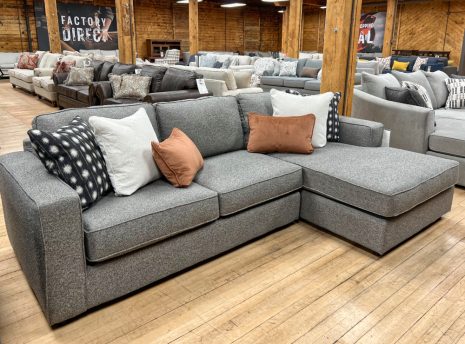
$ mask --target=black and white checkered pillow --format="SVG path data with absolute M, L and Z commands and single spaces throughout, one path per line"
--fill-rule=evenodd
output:
M 79 117 L 75 117 L 68 125 L 62 127 L 55 132 L 51 133 L 35 129 L 28 131 L 32 146 L 48 171 L 61 179 L 75 190 L 80 197 L 82 208 L 86 209 L 108 192 L 112 188 L 104 159 L 93 133 L 88 123 L 84 121 Z
M 465 108 L 465 79 L 458 79 L 450 78 L 445 80 L 449 93 L 448 99 L 447 99 L 445 107 L 449 109 L 456 109 Z
M 338 110 L 338 106 L 341 98 L 341 93 L 335 92 L 333 97 L 330 103 L 328 112 L 327 127 L 327 142 L 339 142 L 340 140 L 339 134 L 340 126 Z M 285 92 L 291 94 L 296 95 L 307 96 L 293 89 L 286 89 Z

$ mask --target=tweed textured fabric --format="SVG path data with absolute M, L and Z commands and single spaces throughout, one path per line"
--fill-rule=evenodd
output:
M 454 79 L 450 78 L 445 81 L 449 91 L 449 95 L 445 104 L 446 109 L 456 109 L 465 108 L 465 80 L 458 79 Z
M 44 169 L 39 159 L 30 152 L 19 152 L 0 156 L 0 190 L 9 240 L 25 275 L 49 323 L 56 324 L 86 311 L 85 262 L 80 199 L 74 190 Z
M 331 143 L 323 149 L 316 149 L 312 155 L 282 154 L 273 154 L 272 156 L 303 167 L 303 181 L 304 189 L 320 194 L 338 201 L 384 217 L 394 217 L 404 213 L 445 190 L 451 187 L 456 183 L 458 174 L 458 163 L 450 160 L 440 159 L 425 155 L 397 149 L 382 147 L 375 148 L 365 147 L 358 147 L 337 143 Z
M 238 150 L 243 148 L 243 137 L 241 121 L 236 100 L 234 97 L 207 97 L 194 100 L 187 100 L 165 103 L 160 103 L 154 104 L 160 133 L 159 138 L 161 142 L 169 136 L 174 128 L 179 128 L 194 142 L 204 158 L 210 156 L 232 151 Z
M 462 120 L 458 120 L 454 119 L 437 117 L 436 121 L 437 123 L 437 129 L 429 136 L 429 150 L 459 157 L 465 157 L 465 122 Z
M 300 217 L 311 223 L 323 228 L 365 247 L 381 255 L 387 252 L 407 239 L 425 228 L 450 210 L 453 196 L 453 188 L 449 188 L 407 212 L 394 218 L 386 218 L 378 217 L 360 210 L 308 191 L 302 191 L 302 200 Z
M 233 216 L 220 219 L 210 224 L 191 231 L 186 232 L 155 244 L 108 261 L 93 265 L 87 265 L 87 307 L 90 308 L 129 293 L 172 274 L 226 251 L 269 232 L 293 222 L 299 218 L 300 200 L 300 193 L 294 193 L 287 196 L 250 209 Z
M 71 67 L 68 76 L 65 81 L 65 85 L 69 86 L 73 86 L 90 85 L 92 82 L 94 78 L 94 68 L 92 67 L 85 67 L 81 68 L 75 67 Z
M 108 195 L 92 208 L 83 213 L 83 219 L 86 247 L 87 260 L 93 262 L 100 262 L 133 251 L 215 220 L 219 217 L 217 193 L 194 183 L 188 188 L 173 188 L 167 181 L 159 180 L 144 187 L 134 194 L 128 197 L 117 197 L 113 195 Z
M 110 179 L 107 171 L 106 164 L 89 124 L 79 117 L 75 117 L 68 125 L 63 127 L 52 133 L 47 132 L 36 129 L 29 130 L 28 134 L 31 140 L 33 148 L 48 171 L 58 177 L 75 190 L 81 199 L 81 205 L 84 210 L 88 208 L 97 201 L 111 189 Z
M 428 93 L 425 88 L 421 85 L 413 82 L 406 81 L 402 81 L 401 85 L 403 88 L 407 88 L 415 91 L 419 93 L 420 97 L 421 96 L 425 103 L 427 108 L 432 109 L 433 109 L 432 101 Z
M 132 105 L 119 105 L 103 106 L 75 109 L 67 109 L 47 114 L 40 115 L 34 118 L 32 122 L 32 128 L 47 131 L 54 131 L 67 124 L 77 116 L 81 117 L 84 121 L 88 121 L 91 116 L 99 116 L 108 118 L 119 119 L 133 115 L 140 107 L 144 108 L 155 131 L 158 137 L 160 137 L 157 131 L 157 123 L 155 117 L 155 112 L 153 106 L 150 104 L 143 104 L 140 103 Z
M 251 153 L 241 150 L 205 159 L 203 168 L 195 178 L 195 182 L 218 193 L 221 216 L 231 215 L 245 209 L 292 192 L 301 188 L 302 184 L 302 172 L 300 167 L 262 154 Z

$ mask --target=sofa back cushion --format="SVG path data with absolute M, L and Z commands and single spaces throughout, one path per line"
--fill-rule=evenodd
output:
M 54 131 L 67 124 L 77 116 L 87 121 L 92 116 L 97 116 L 116 119 L 124 118 L 133 115 L 139 108 L 143 107 L 146 111 L 152 125 L 158 137 L 157 129 L 157 125 L 154 108 L 151 104 L 138 104 L 113 105 L 84 108 L 72 109 L 67 109 L 47 114 L 40 115 L 34 118 L 32 122 L 32 128 L 47 131 Z
M 106 61 L 104 61 L 100 69 L 100 74 L 99 72 L 98 76 L 94 75 L 95 79 L 95 81 L 108 81 L 109 79 L 109 74 L 111 74 L 114 66 L 114 64 L 110 62 Z M 94 59 L 94 66 L 96 62 Z
M 198 99 L 163 103 L 158 103 L 154 105 L 156 113 L 159 132 L 159 136 L 160 141 L 166 139 L 171 133 L 174 128 L 179 128 L 195 143 L 204 158 L 227 152 L 239 150 L 244 147 L 243 134 L 240 115 L 236 99 L 233 97 L 207 97 Z
M 419 71 L 411 73 L 405 73 L 396 71 L 392 71 L 392 75 L 401 83 L 404 81 L 411 82 L 420 85 L 425 88 L 431 101 L 433 108 L 434 109 L 438 108 L 436 98 L 432 88 L 430 84 L 423 71 Z
M 244 140 L 244 148 L 247 147 L 249 134 L 248 113 L 254 112 L 259 113 L 263 115 L 273 115 L 273 110 L 270 93 L 266 92 L 261 93 L 253 94 L 240 94 L 236 96 L 239 108 L 240 113 L 243 132 Z
M 435 72 L 424 72 L 425 75 L 431 87 L 436 98 L 437 104 L 437 108 L 441 108 L 445 106 L 449 93 L 445 80 L 449 78 L 447 74 L 441 71 L 437 71 Z
M 228 90 L 235 90 L 238 88 L 236 82 L 233 71 L 229 69 L 225 69 L 205 68 L 199 68 L 197 71 L 203 75 L 205 79 L 209 79 L 220 80 L 224 81 Z
M 150 93 L 160 92 L 162 87 L 162 81 L 165 74 L 167 70 L 167 68 L 163 66 L 144 65 L 141 70 L 140 75 L 145 76 L 149 76 L 152 78 L 150 88 Z
M 374 75 L 364 72 L 362 74 L 362 87 L 363 91 L 374 96 L 384 99 L 386 99 L 386 95 L 385 88 L 388 87 L 401 87 L 400 83 L 394 76 L 390 74 Z
M 191 70 L 186 69 L 182 69 L 175 67 L 177 68 L 168 68 L 163 77 L 161 84 L 161 92 L 174 91 L 188 89 L 197 89 L 196 78 L 203 78 L 195 72 Z
M 133 74 L 135 73 L 136 65 L 130 64 L 125 64 L 117 62 L 114 65 L 111 73 L 114 74 L 118 75 L 127 74 Z
M 42 57 L 39 62 L 38 68 L 54 68 L 57 62 L 58 62 L 62 55 L 60 54 L 55 54 L 46 52 Z

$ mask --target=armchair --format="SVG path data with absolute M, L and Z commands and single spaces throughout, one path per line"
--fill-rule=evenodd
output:
M 159 64 L 176 65 L 180 60 L 180 50 L 176 49 L 169 49 L 171 50 L 167 50 L 165 55 L 163 58 L 159 59 L 155 59 L 155 63 Z

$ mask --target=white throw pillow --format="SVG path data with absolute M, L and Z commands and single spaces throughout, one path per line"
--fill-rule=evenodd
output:
M 155 132 L 144 108 L 140 108 L 136 113 L 128 117 L 121 119 L 116 119 L 93 116 L 89 118 L 89 122 L 94 130 L 96 140 L 100 147 L 104 157 L 111 182 L 117 196 L 126 195 L 130 195 L 143 186 L 154 180 L 159 179 L 161 175 L 152 158 L 151 141 L 159 142 Z
M 288 76 L 295 77 L 296 75 L 298 61 L 282 61 L 280 67 L 279 76 Z
M 316 148 L 325 146 L 327 142 L 327 122 L 329 106 L 334 94 L 330 92 L 322 94 L 303 97 L 299 95 L 295 95 L 273 89 L 270 92 L 274 116 L 297 116 L 301 115 L 314 114 L 316 118 L 312 139 L 312 145 Z

